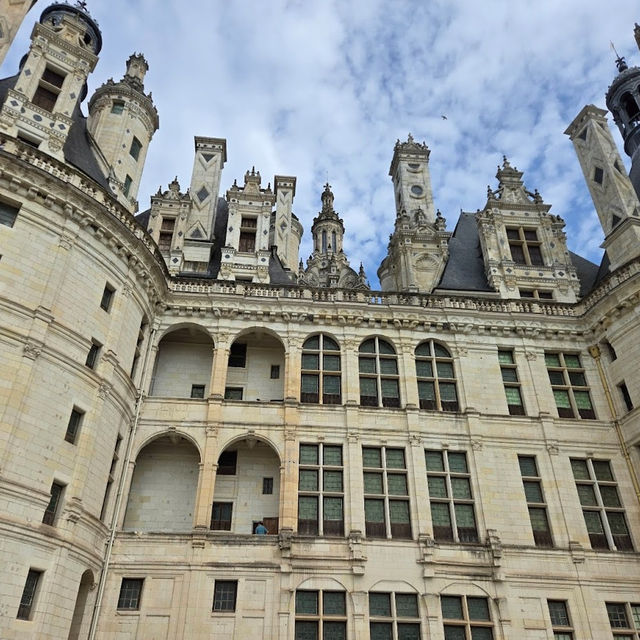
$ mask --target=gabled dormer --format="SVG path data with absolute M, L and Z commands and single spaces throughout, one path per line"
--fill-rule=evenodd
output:
M 25 142 L 63 161 L 64 157 L 63 149 L 73 123 L 74 110 L 86 94 L 86 81 L 89 74 L 95 67 L 102 44 L 101 34 L 96 24 L 83 8 L 64 4 L 54 4 L 45 9 L 32 32 L 30 50 L 23 63 L 14 88 L 10 89 L 0 114 L 0 130 Z
M 486 205 L 476 216 L 488 283 L 504 298 L 530 298 L 574 302 L 579 294 L 579 282 L 566 245 L 565 224 L 561 217 L 549 213 L 551 205 L 545 204 L 537 190 L 533 193 L 527 190 L 522 181 L 522 174 L 504 158 L 503 165 L 497 171 L 498 188 L 494 190 L 489 187 Z

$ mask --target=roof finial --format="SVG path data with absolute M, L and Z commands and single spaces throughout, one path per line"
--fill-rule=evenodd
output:
M 624 57 L 620 56 L 617 51 L 613 42 L 610 42 L 610 45 L 616 56 L 616 60 L 615 60 L 617 68 L 620 73 L 628 69 L 628 67 Z

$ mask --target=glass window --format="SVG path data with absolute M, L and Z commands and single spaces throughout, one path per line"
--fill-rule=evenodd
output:
M 547 547 L 554 546 L 547 514 L 547 508 L 542 488 L 542 481 L 539 475 L 536 460 L 534 456 L 518 456 L 518 460 L 522 478 L 525 496 L 527 503 L 534 539 L 536 546 Z
M 295 596 L 295 640 L 346 640 L 347 636 L 346 631 L 346 593 L 339 591 L 314 591 L 298 590 Z
M 304 343 L 302 349 L 301 402 L 320 404 L 341 404 L 341 365 L 339 348 L 336 342 L 323 334 L 309 337 Z
M 219 611 L 224 611 L 231 612 L 235 611 L 236 606 L 237 588 L 237 581 L 219 580 L 215 580 L 213 605 L 212 609 L 214 612 Z
M 53 482 L 51 487 L 49 503 L 45 510 L 42 522 L 49 525 L 54 525 L 60 507 L 61 499 L 64 489 L 64 485 L 56 482 Z
M 522 227 L 507 227 L 506 231 L 512 259 L 516 264 L 529 265 L 544 265 L 541 249 L 541 243 L 538 238 L 536 229 L 526 229 Z
M 27 576 L 21 597 L 17 615 L 17 618 L 23 620 L 30 620 L 33 613 L 33 607 L 38 588 L 39 583 L 42 575 L 41 571 L 30 569 Z
M 452 356 L 444 346 L 430 340 L 418 345 L 415 350 L 416 373 L 420 408 L 430 410 L 455 411 L 459 410 L 453 362 Z
M 589 389 L 578 354 L 554 353 L 545 353 L 545 360 L 559 417 L 591 419 L 595 419 L 595 414 L 590 397 Z
M 418 599 L 415 593 L 405 593 L 369 592 L 369 601 L 370 640 L 420 640 L 421 636 Z
M 492 631 L 493 627 L 491 620 L 488 602 L 487 598 L 481 597 L 442 595 L 441 600 L 441 606 L 444 628 L 444 634 L 445 640 L 492 640 L 494 636 Z
M 142 590 L 144 581 L 144 578 L 123 578 L 121 584 L 117 607 L 120 610 L 139 610 Z
M 360 393 L 360 402 L 361 406 L 386 407 L 400 407 L 399 383 L 397 361 L 395 350 L 391 344 L 380 338 L 376 337 L 364 341 L 360 346 L 359 351 Z

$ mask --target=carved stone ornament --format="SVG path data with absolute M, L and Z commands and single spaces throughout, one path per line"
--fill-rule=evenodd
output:
M 102 383 L 99 387 L 97 393 L 98 397 L 103 400 L 105 400 L 109 395 L 111 391 L 111 385 L 110 385 L 106 383 Z
M 31 341 L 27 341 L 23 347 L 23 356 L 33 360 L 40 356 L 42 350 L 42 346 L 36 343 Z

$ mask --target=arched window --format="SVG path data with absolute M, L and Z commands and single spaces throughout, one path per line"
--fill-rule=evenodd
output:
M 420 408 L 423 409 L 449 411 L 458 411 L 459 407 L 452 356 L 446 348 L 435 342 L 430 340 L 419 344 L 415 351 L 416 370 Z
M 341 404 L 341 373 L 340 348 L 336 341 L 326 335 L 320 334 L 309 338 L 303 343 L 301 385 L 301 402 L 306 403 Z
M 322 253 L 326 253 L 327 251 L 327 234 L 326 230 L 322 230 Z
M 637 103 L 632 94 L 627 92 L 621 98 L 621 103 L 626 113 L 627 117 L 630 121 L 636 119 L 640 116 L 640 109 Z
M 376 337 L 364 341 L 359 347 L 360 397 L 360 405 L 367 406 L 400 407 L 400 402 L 398 372 L 396 352 L 393 346 L 385 340 Z

